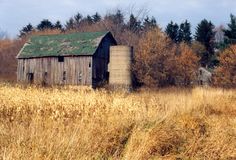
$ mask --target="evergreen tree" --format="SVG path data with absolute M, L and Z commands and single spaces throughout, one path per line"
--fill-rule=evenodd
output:
M 174 24 L 172 20 L 167 26 L 165 31 L 168 36 L 176 43 L 178 43 L 178 36 L 179 32 L 178 34 L 179 27 L 177 23 Z
M 124 25 L 124 16 L 122 12 L 120 11 L 122 10 L 117 10 L 115 14 L 107 14 L 104 18 L 105 20 L 112 21 L 114 24 L 119 25 Z
M 231 20 L 229 24 L 228 25 L 228 29 L 224 30 L 225 36 L 225 43 L 228 44 L 236 44 L 236 17 L 232 14 L 231 13 L 230 18 Z
M 53 24 L 47 19 L 45 19 L 40 22 L 40 23 L 37 27 L 38 30 L 53 29 Z
M 122 10 L 117 10 L 116 14 L 115 12 L 114 20 L 115 24 L 120 24 L 118 25 L 124 24 L 124 16 L 122 12 L 120 11 Z
M 73 18 L 70 18 L 68 22 L 67 20 L 65 27 L 67 30 L 71 30 L 75 29 L 75 22 Z
M 201 64 L 205 66 L 206 65 L 214 65 L 212 64 L 211 63 L 211 59 L 213 58 L 214 54 L 214 42 L 215 32 L 213 31 L 214 27 L 214 25 L 210 22 L 212 21 L 206 21 L 208 20 L 204 19 L 197 25 L 195 36 L 195 40 L 199 42 L 205 46 L 206 50 L 206 52 L 205 52 L 200 55 L 201 57 Z
M 29 24 L 22 28 L 22 30 L 20 30 L 20 34 L 19 37 L 23 37 L 27 35 L 28 34 L 33 31 L 33 27 L 29 22 Z
M 177 37 L 178 41 L 179 42 L 183 42 L 184 40 L 184 33 L 185 35 L 184 30 L 184 23 L 181 23 L 179 27 L 178 34 L 178 39 Z
M 88 16 L 83 20 L 86 21 L 89 25 L 93 24 L 93 19 L 90 15 L 86 15 Z
M 77 25 L 80 21 L 81 21 L 83 16 L 78 12 L 74 17 L 74 20 Z
M 54 24 L 54 28 L 57 29 L 62 30 L 63 29 L 60 21 L 58 21 Z
M 100 21 L 101 21 L 102 17 L 101 19 L 101 14 L 100 16 L 98 12 L 96 12 L 92 17 L 94 23 L 96 23 Z
M 70 20 L 71 22 L 70 22 L 72 26 L 71 26 L 74 30 L 75 28 L 79 28 L 79 26 L 81 22 L 83 17 L 79 12 L 74 16 L 74 18 L 72 18 L 73 19 L 73 23 L 72 23 L 72 20 Z M 73 25 L 72 24 L 73 24 Z
M 144 20 L 143 25 L 144 30 L 148 30 L 153 28 L 157 26 L 156 20 L 153 16 L 151 19 L 147 16 Z
M 184 41 L 186 43 L 190 44 L 192 40 L 191 33 L 192 35 L 191 30 L 191 24 L 186 20 L 185 22 L 180 24 L 178 35 L 178 42 L 180 42 Z
M 138 20 L 137 19 L 132 13 L 130 16 L 130 18 L 128 24 L 129 29 L 134 32 L 138 32 L 141 28 L 141 22 Z

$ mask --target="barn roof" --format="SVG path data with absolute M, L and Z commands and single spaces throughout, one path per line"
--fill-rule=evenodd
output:
M 110 32 L 82 32 L 78 33 L 65 34 L 55 35 L 50 35 L 32 36 L 27 43 L 26 43 L 17 56 L 17 58 L 28 58 L 41 57 L 62 56 L 71 56 L 88 55 L 92 55 L 94 54 L 102 39 L 108 34 L 110 34 Z

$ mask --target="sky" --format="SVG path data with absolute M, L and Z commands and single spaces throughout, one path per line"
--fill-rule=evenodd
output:
M 0 0 L 0 31 L 6 31 L 10 37 L 14 37 L 18 34 L 20 29 L 29 23 L 35 26 L 43 19 L 48 19 L 53 22 L 60 20 L 63 24 L 72 16 L 79 12 L 86 16 L 88 14 L 93 15 L 96 11 L 103 15 L 109 12 L 114 12 L 117 8 L 121 8 L 128 16 L 131 12 L 138 13 L 141 9 L 144 16 L 147 14 L 156 18 L 158 24 L 163 28 L 168 24 L 171 20 L 175 22 L 180 23 L 187 19 L 191 22 L 193 31 L 196 26 L 201 20 L 205 18 L 212 21 L 217 26 L 222 24 L 225 25 L 230 21 L 229 17 L 230 13 L 236 15 L 236 0 L 135 0 L 137 1 L 129 0 Z

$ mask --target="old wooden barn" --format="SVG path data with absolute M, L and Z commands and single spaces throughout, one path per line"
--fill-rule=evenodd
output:
M 109 50 L 110 46 L 117 45 L 115 40 L 110 32 L 88 32 L 86 33 L 77 33 L 56 35 L 38 36 L 32 36 L 27 43 L 26 43 L 17 56 L 18 62 L 17 74 L 17 78 L 18 82 L 29 83 L 55 85 L 69 84 L 70 85 L 81 85 L 96 86 L 108 80 L 109 72 L 108 73 L 109 54 Z

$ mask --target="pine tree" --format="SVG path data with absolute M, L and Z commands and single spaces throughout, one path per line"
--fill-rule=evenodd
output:
M 143 25 L 144 30 L 148 30 L 153 28 L 157 26 L 156 20 L 153 16 L 151 19 L 147 16 L 144 20 Z
M 123 25 L 124 23 L 124 16 L 122 12 L 120 11 L 122 10 L 117 10 L 117 12 L 116 12 L 114 17 L 115 19 L 114 20 L 115 24 Z
M 57 29 L 62 30 L 63 29 L 60 21 L 57 21 L 54 25 L 54 29 Z
M 178 35 L 178 41 L 179 43 L 183 41 L 184 42 L 188 44 L 190 44 L 192 40 L 191 33 L 192 35 L 191 30 L 191 24 L 186 20 L 185 22 L 180 24 Z
M 172 42 L 178 43 L 178 33 L 179 27 L 177 23 L 174 24 L 172 20 L 167 26 L 165 31 L 168 36 L 174 41 Z
M 75 29 L 75 22 L 73 18 L 70 18 L 69 21 L 67 21 L 65 26 L 67 30 L 71 30 Z
M 199 42 L 205 46 L 206 50 L 206 52 L 201 54 L 201 64 L 204 66 L 208 65 L 212 65 L 211 63 L 211 59 L 214 55 L 214 42 L 215 32 L 213 31 L 214 27 L 214 25 L 210 22 L 212 21 L 206 21 L 208 20 L 204 19 L 198 25 L 196 29 L 195 38 L 195 40 Z
M 74 17 L 74 20 L 77 25 L 80 21 L 81 21 L 83 16 L 78 12 Z
M 112 22 L 117 25 L 121 26 L 124 25 L 124 14 L 120 11 L 122 10 L 117 10 L 115 14 L 112 14 L 110 13 L 105 16 L 104 19 Z
M 228 29 L 224 30 L 225 36 L 225 43 L 228 44 L 236 44 L 236 17 L 232 14 L 231 13 L 230 18 L 231 20 L 229 24 L 228 25 Z
M 101 19 L 101 14 L 100 16 L 98 12 L 96 12 L 92 17 L 94 23 L 96 23 L 100 21 L 101 21 L 102 17 Z
M 84 19 L 89 25 L 93 24 L 93 18 L 89 15 L 86 15 L 88 16 Z
M 22 28 L 22 30 L 20 30 L 20 34 L 19 37 L 23 37 L 27 35 L 28 34 L 33 31 L 33 27 L 29 22 L 29 24 Z
M 130 18 L 128 23 L 129 29 L 133 32 L 138 32 L 141 28 L 141 22 L 138 20 L 137 19 L 132 13 L 130 16 Z
M 37 27 L 38 30 L 53 29 L 53 26 L 52 21 L 51 23 L 48 19 L 44 19 L 44 21 L 43 19 Z

